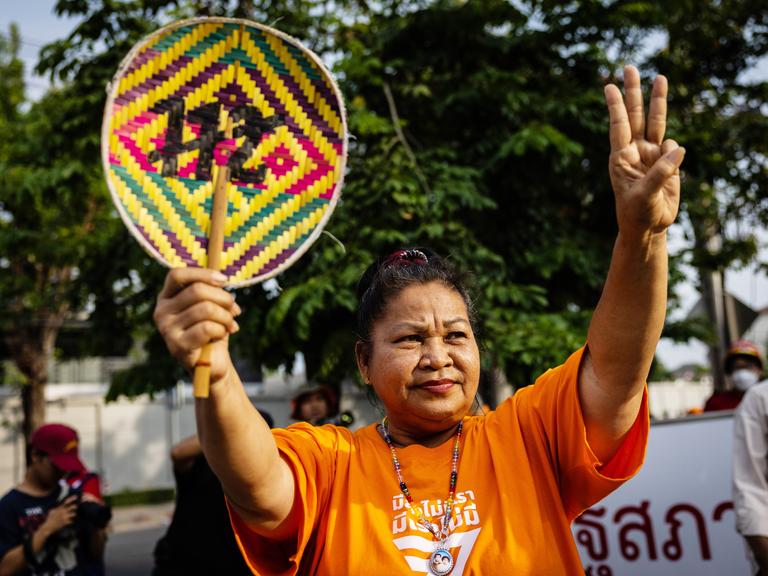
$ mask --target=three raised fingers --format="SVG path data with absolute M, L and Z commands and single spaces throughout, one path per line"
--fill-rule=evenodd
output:
M 625 94 L 623 98 L 618 87 L 612 84 L 606 86 L 604 92 L 610 118 L 610 136 L 611 150 L 615 152 L 629 145 L 632 140 L 647 140 L 658 145 L 662 144 L 666 128 L 668 83 L 664 76 L 658 76 L 654 82 L 650 103 L 647 124 L 644 114 L 643 99 L 639 71 L 634 66 L 626 66 L 624 72 L 624 82 Z

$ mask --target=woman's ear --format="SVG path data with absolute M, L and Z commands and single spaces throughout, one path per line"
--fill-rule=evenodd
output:
M 369 367 L 370 345 L 360 340 L 355 343 L 355 352 L 356 360 L 359 372 L 365 384 L 370 386 Z

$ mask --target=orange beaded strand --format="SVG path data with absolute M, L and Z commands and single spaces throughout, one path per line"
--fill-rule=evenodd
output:
M 384 417 L 381 424 L 385 440 L 390 450 L 394 467 L 401 491 L 406 500 L 405 507 L 415 515 L 418 522 L 442 543 L 446 540 L 450 529 L 449 525 L 455 497 L 458 472 L 458 464 L 460 449 L 460 442 L 463 426 L 463 422 L 458 423 L 452 454 L 452 466 L 449 487 L 449 494 L 445 506 L 445 513 L 442 520 L 442 526 L 439 533 L 424 515 L 420 507 L 413 505 L 413 500 L 402 474 L 401 465 L 397 456 L 393 441 L 389 431 L 387 417 Z

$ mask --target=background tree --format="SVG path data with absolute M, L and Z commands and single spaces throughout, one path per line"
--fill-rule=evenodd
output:
M 768 84 L 765 73 L 761 79 L 749 77 L 748 72 L 764 59 L 768 50 L 768 7 L 765 3 L 749 0 L 710 1 L 702 3 L 678 2 L 666 12 L 662 29 L 668 38 L 668 48 L 649 58 L 649 65 L 670 71 L 670 83 L 681 86 L 670 103 L 670 113 L 675 120 L 674 128 L 693 153 L 686 160 L 686 192 L 683 202 L 687 234 L 693 246 L 686 258 L 698 271 L 699 285 L 710 320 L 710 362 L 717 389 L 725 385 L 722 360 L 731 342 L 741 335 L 729 328 L 728 309 L 725 305 L 724 276 L 729 268 L 744 266 L 758 257 L 759 239 L 755 231 L 765 230 L 768 223 L 768 117 L 765 112 L 768 99 Z
M 47 380 L 47 367 L 54 354 L 57 337 L 65 321 L 75 313 L 94 305 L 86 280 L 120 234 L 110 215 L 109 199 L 103 193 L 100 174 L 88 156 L 89 138 L 81 136 L 75 110 L 81 103 L 71 89 L 52 90 L 39 101 L 31 104 L 25 103 L 19 62 L 15 51 L 18 44 L 18 33 L 12 28 L 1 44 L 6 51 L 1 75 L 3 84 L 2 108 L 3 142 L 0 148 L 0 248 L 1 255 L 0 298 L 2 305 L 2 330 L 4 345 L 22 377 L 21 389 L 25 434 L 44 421 L 44 387 Z
M 534 373 L 562 358 L 583 339 L 589 309 L 596 303 L 614 228 L 609 187 L 583 166 L 607 154 L 596 58 L 580 67 L 549 73 L 556 48 L 547 48 L 550 40 L 528 29 L 528 17 L 507 2 L 484 1 L 467 3 L 435 2 L 423 8 L 385 2 L 378 13 L 365 13 L 338 38 L 344 58 L 336 65 L 349 108 L 350 128 L 355 137 L 342 205 L 328 228 L 348 247 L 345 258 L 332 247 L 312 252 L 311 263 L 288 271 L 280 281 L 284 291 L 259 330 L 266 340 L 293 333 L 297 350 L 309 341 L 308 372 L 333 381 L 350 373 L 355 280 L 374 256 L 402 244 L 426 243 L 475 273 L 488 365 L 501 368 L 513 382 L 529 382 Z
M 333 65 L 347 103 L 351 135 L 349 168 L 341 201 L 327 231 L 297 265 L 284 273 L 266 290 L 259 286 L 242 290 L 237 297 L 246 312 L 242 330 L 231 342 L 239 356 L 267 366 L 290 365 L 298 352 L 304 353 L 308 376 L 334 384 L 355 372 L 352 350 L 356 280 L 373 257 L 403 244 L 429 244 L 475 273 L 485 346 L 484 367 L 503 371 L 512 383 L 524 384 L 580 344 L 600 292 L 616 231 L 612 196 L 606 172 L 608 141 L 602 86 L 616 78 L 625 60 L 639 65 L 647 78 L 661 70 L 671 78 L 671 136 L 688 146 L 682 218 L 695 238 L 695 249 L 683 258 L 695 265 L 724 267 L 755 257 L 755 241 L 744 234 L 726 238 L 725 248 L 712 256 L 704 230 L 730 230 L 729 221 L 765 224 L 765 83 L 745 84 L 744 72 L 765 54 L 766 6 L 754 0 L 663 3 L 658 1 L 436 1 L 327 2 L 300 0 L 265 2 L 138 0 L 117 3 L 58 0 L 57 12 L 80 19 L 70 36 L 44 48 L 39 68 L 63 80 L 71 107 L 67 111 L 77 151 L 79 183 L 88 182 L 88 194 L 108 198 L 98 166 L 98 135 L 106 85 L 126 52 L 146 33 L 173 19 L 201 14 L 249 17 L 291 33 Z M 112 228 L 111 247 L 120 258 L 89 258 L 77 277 L 90 287 L 71 300 L 71 311 L 95 302 L 94 329 L 122 325 L 125 338 L 144 337 L 148 362 L 116 377 L 110 395 L 133 394 L 167 387 L 179 376 L 149 324 L 149 315 L 163 271 L 140 252 L 111 214 L 104 216 Z M 667 332 L 682 339 L 702 332 L 680 322 Z M 673 280 L 681 278 L 677 262 L 673 262 Z
M 542 2 L 537 6 L 543 25 L 553 30 L 559 28 L 574 46 L 599 44 L 609 53 L 637 61 L 649 75 L 662 70 L 670 79 L 669 132 L 692 152 L 686 157 L 680 221 L 692 247 L 678 258 L 695 268 L 708 317 L 705 321 L 691 319 L 668 324 L 665 335 L 683 340 L 696 336 L 710 345 L 710 366 L 717 388 L 723 387 L 722 359 L 730 341 L 740 336 L 726 316 L 724 277 L 728 269 L 735 269 L 760 259 L 758 230 L 766 230 L 768 201 L 766 161 L 766 98 L 768 87 L 765 71 L 760 78 L 753 74 L 757 65 L 765 63 L 768 34 L 768 5 L 752 0 L 707 1 L 701 2 L 612 2 L 605 7 L 589 2 L 570 3 Z M 680 269 L 676 264 L 671 271 L 679 281 Z

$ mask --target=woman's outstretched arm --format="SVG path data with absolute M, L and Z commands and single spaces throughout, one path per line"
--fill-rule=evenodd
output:
M 588 442 L 598 457 L 604 461 L 612 456 L 636 419 L 644 388 L 664 322 L 666 311 L 668 271 L 667 230 L 677 216 L 680 194 L 679 169 L 686 151 L 674 141 L 664 139 L 667 111 L 667 79 L 660 75 L 654 81 L 647 120 L 644 111 L 640 79 L 637 68 L 625 67 L 624 83 L 625 95 L 613 84 L 606 87 L 605 96 L 610 118 L 610 148 L 609 171 L 615 198 L 619 231 L 603 291 L 589 328 L 589 354 L 583 366 L 580 381 L 580 399 L 586 423 Z
M 247 396 L 229 355 L 228 336 L 239 329 L 235 318 L 241 312 L 232 295 L 223 289 L 225 279 L 221 274 L 208 269 L 178 268 L 169 272 L 155 307 L 154 320 L 173 356 L 191 371 L 198 360 L 203 346 L 212 341 L 210 396 L 204 399 L 196 398 L 196 415 L 199 439 L 207 460 L 221 482 L 225 493 L 236 510 L 254 529 L 277 539 L 291 537 L 293 528 L 289 520 L 294 500 L 294 480 L 289 468 L 280 457 L 269 427 Z

